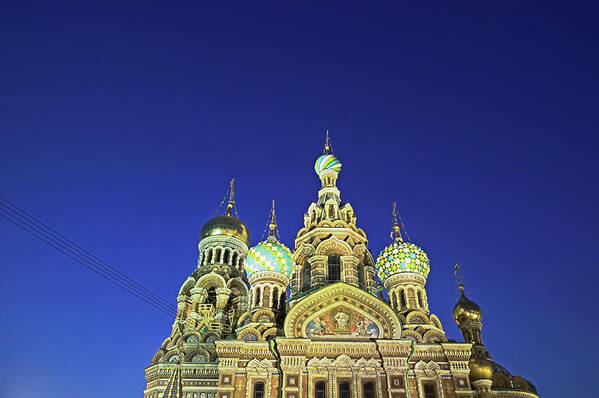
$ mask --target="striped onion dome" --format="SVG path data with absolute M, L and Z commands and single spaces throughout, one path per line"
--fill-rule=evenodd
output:
M 393 243 L 383 249 L 379 255 L 376 262 L 376 270 L 381 280 L 384 280 L 393 274 L 405 272 L 418 273 L 426 279 L 430 271 L 430 262 L 425 252 L 415 244 L 404 241 L 400 238 L 393 240 Z
M 329 154 L 324 154 L 317 159 L 314 166 L 316 173 L 320 175 L 320 173 L 324 171 L 329 169 L 333 170 L 338 173 L 341 169 L 342 164 L 336 156 Z
M 244 267 L 248 276 L 249 276 L 261 271 L 271 271 L 281 273 L 289 278 L 293 271 L 293 259 L 291 251 L 285 245 L 280 242 L 271 234 L 266 240 L 259 243 L 250 249 L 245 261 Z

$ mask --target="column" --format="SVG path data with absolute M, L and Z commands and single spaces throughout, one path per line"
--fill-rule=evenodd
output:
M 355 256 L 350 255 L 348 256 L 341 256 L 341 268 L 342 276 L 341 280 L 345 282 L 354 286 L 359 286 L 358 280 L 359 281 L 357 273 L 359 273 L 357 269 L 359 261 Z

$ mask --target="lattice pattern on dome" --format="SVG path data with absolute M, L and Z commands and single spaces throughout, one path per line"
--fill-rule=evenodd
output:
M 397 238 L 393 243 L 382 250 L 377 259 L 376 266 L 380 279 L 384 281 L 387 277 L 400 272 L 412 272 L 420 274 L 426 278 L 430 271 L 430 263 L 427 255 L 421 248 L 412 243 L 405 242 Z
M 291 251 L 286 246 L 281 243 L 273 236 L 269 236 L 265 241 L 259 243 L 250 249 L 246 258 L 244 267 L 248 275 L 263 271 L 270 271 L 282 273 L 289 278 L 293 270 L 293 260 Z
M 323 170 L 331 169 L 337 172 L 340 172 L 342 164 L 336 156 L 330 154 L 326 154 L 321 156 L 316 160 L 314 168 L 317 174 L 320 174 Z

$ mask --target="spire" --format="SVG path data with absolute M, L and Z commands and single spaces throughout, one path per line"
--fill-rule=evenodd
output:
M 392 238 L 394 234 L 395 235 L 394 239 L 397 240 L 403 240 L 402 236 L 401 235 L 401 230 L 400 225 L 398 222 L 397 211 L 396 206 L 396 202 L 393 202 L 393 209 L 392 214 L 394 223 L 393 224 L 393 231 L 391 232 L 391 236 Z
M 235 196 L 234 190 L 234 186 L 235 178 L 232 178 L 230 182 L 229 195 L 229 199 L 227 205 L 226 212 L 225 210 L 225 215 L 232 216 L 232 211 L 234 210 L 235 211 L 235 215 L 237 216 L 237 212 L 235 207 L 235 203 L 234 194 Z
M 269 232 L 268 236 L 273 236 L 278 235 L 277 224 L 275 210 L 275 201 L 273 198 L 272 203 L 272 205 L 269 225 L 268 223 Z
M 325 141 L 324 152 L 325 154 L 329 154 L 331 151 L 330 140 L 329 135 L 329 131 L 327 128 L 326 133 L 326 137 Z
M 454 273 L 456 276 L 458 283 L 458 287 L 463 295 L 464 287 L 462 283 L 462 277 L 460 271 L 461 268 L 459 264 L 456 262 L 454 268 L 455 269 Z

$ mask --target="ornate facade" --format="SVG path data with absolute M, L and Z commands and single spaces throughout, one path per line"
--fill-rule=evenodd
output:
M 198 266 L 182 285 L 177 297 L 177 314 L 170 334 L 162 343 L 146 369 L 145 398 L 177 397 L 182 398 L 370 398 L 378 397 L 407 398 L 538 397 L 535 387 L 526 379 L 514 375 L 494 362 L 482 341 L 482 313 L 479 306 L 465 296 L 463 284 L 459 283 L 461 296 L 452 313 L 465 342 L 448 341 L 438 317 L 430 311 L 425 285 L 430 269 L 429 259 L 421 248 L 404 238 L 394 210 L 393 240 L 375 260 L 370 252 L 365 232 L 358 226 L 356 214 L 350 204 L 342 201 L 336 183 L 342 164 L 331 152 L 327 136 L 324 153 L 316 160 L 315 170 L 321 182 L 317 201 L 310 204 L 304 216 L 304 225 L 297 233 L 293 252 L 279 241 L 273 202 L 268 238 L 251 248 L 249 230 L 234 213 L 233 184 L 225 215 L 214 217 L 205 224 L 200 234 Z

